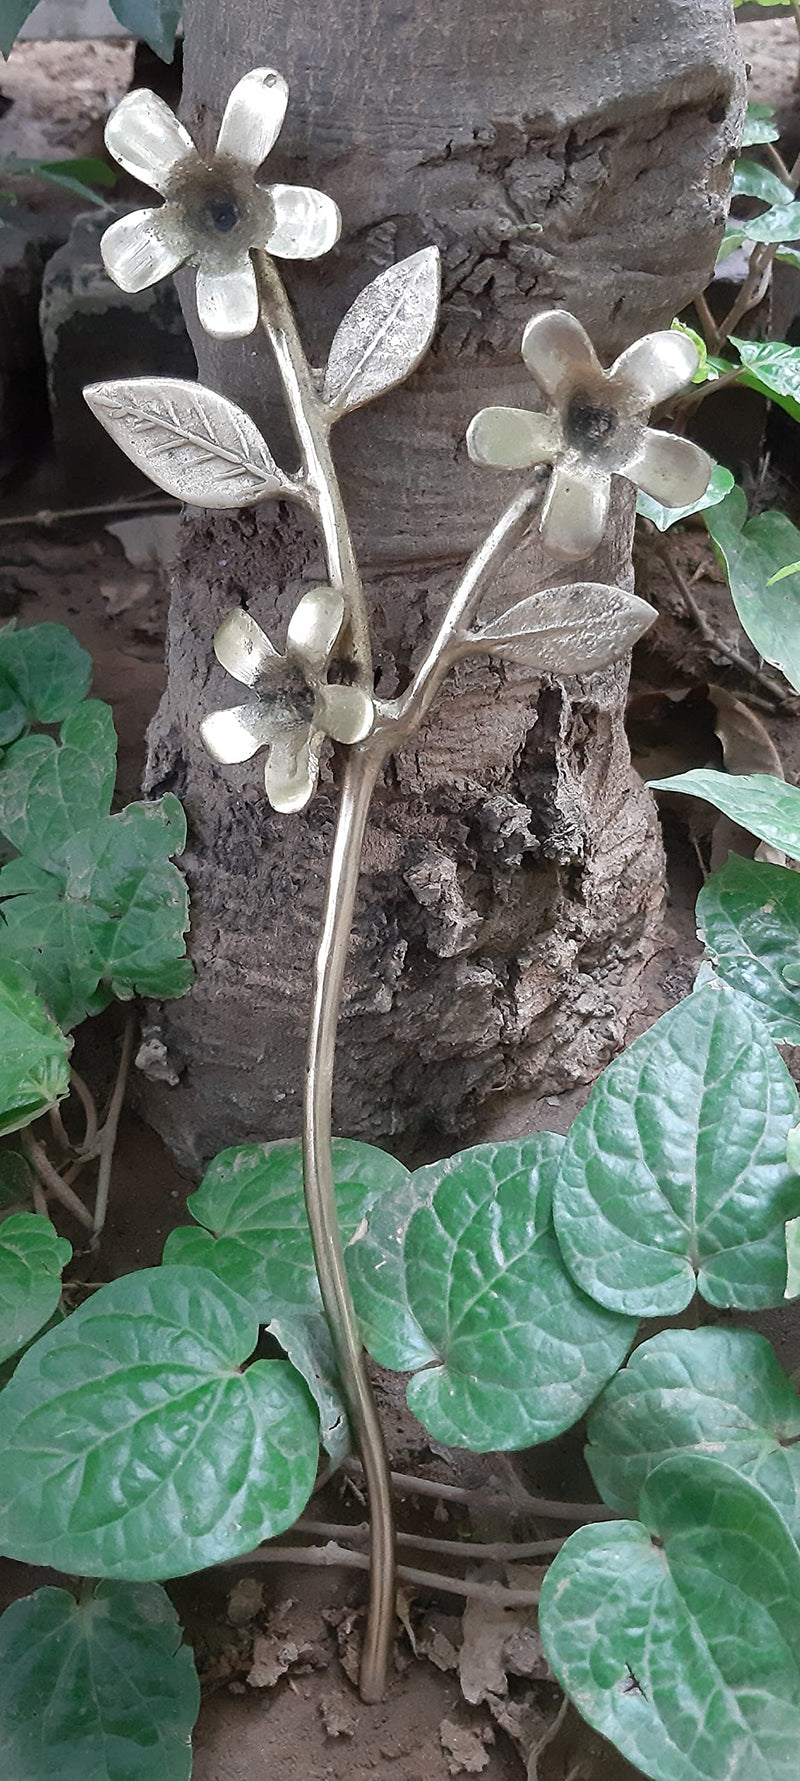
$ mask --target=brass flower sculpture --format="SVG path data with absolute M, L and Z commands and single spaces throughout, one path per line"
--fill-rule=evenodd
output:
M 692 442 L 647 426 L 650 411 L 689 383 L 699 363 L 696 349 L 687 336 L 673 331 L 659 331 L 643 337 L 626 350 L 607 371 L 602 368 L 581 322 L 565 311 L 554 310 L 536 316 L 527 324 L 522 341 L 522 358 L 552 407 L 546 413 L 497 406 L 481 410 L 471 422 L 467 436 L 468 453 L 475 463 L 502 469 L 525 469 L 543 463 L 555 466 L 538 524 L 544 542 L 556 554 L 580 559 L 598 547 L 607 523 L 612 475 L 621 475 L 668 508 L 689 505 L 703 495 L 713 467 L 708 455 Z
M 313 984 L 303 1103 L 304 1188 L 317 1272 L 351 1427 L 364 1463 L 372 1519 L 370 1597 L 360 1677 L 363 1698 L 378 1701 L 384 1692 L 395 1608 L 395 1541 L 388 1457 L 364 1360 L 338 1221 L 331 1148 L 332 1092 L 336 1031 L 371 794 L 386 760 L 418 730 L 448 672 L 469 655 L 495 656 L 533 674 L 593 674 L 625 653 L 657 615 L 628 590 L 585 581 L 531 589 L 517 605 L 480 623 L 479 608 L 493 577 L 538 524 L 552 548 L 576 559 L 595 549 L 606 525 L 612 474 L 622 475 L 671 506 L 700 498 L 712 466 L 697 446 L 647 427 L 648 412 L 692 378 L 695 348 L 675 333 L 654 333 L 629 348 L 606 373 L 579 322 L 560 311 L 530 321 L 522 342 L 525 360 L 552 406 L 547 414 L 489 407 L 472 421 L 467 441 L 474 460 L 506 468 L 554 465 L 542 506 L 545 477 L 528 478 L 461 571 L 444 612 L 404 690 L 391 700 L 375 700 L 368 604 L 331 448 L 330 433 L 341 417 L 402 383 L 418 367 L 435 333 L 439 299 L 439 253 L 428 247 L 386 266 L 357 296 L 336 330 L 324 374 L 311 368 L 273 256 L 315 258 L 337 240 L 340 214 L 328 197 L 303 187 L 259 185 L 255 175 L 284 121 L 288 89 L 281 75 L 263 68 L 240 80 L 225 109 L 214 158 L 206 165 L 169 109 L 151 94 L 132 93 L 108 123 L 107 144 L 120 163 L 165 196 L 164 206 L 121 219 L 105 234 L 102 248 L 109 274 L 128 290 L 141 290 L 188 260 L 197 265 L 197 306 L 203 327 L 220 338 L 246 335 L 259 325 L 275 359 L 300 456 L 296 474 L 279 467 L 252 417 L 218 391 L 173 378 L 124 379 L 89 386 L 88 405 L 134 463 L 169 493 L 198 506 L 234 508 L 278 498 L 303 503 L 320 531 L 328 584 L 305 593 L 290 620 L 285 654 L 279 655 L 250 614 L 239 609 L 226 618 L 214 639 L 218 661 L 251 692 L 248 702 L 205 718 L 202 740 L 218 762 L 243 762 L 267 747 L 266 788 L 273 807 L 285 812 L 305 810 L 316 788 L 325 737 L 345 746 Z
M 367 737 L 375 715 L 371 698 L 355 686 L 328 683 L 327 674 L 344 619 L 343 595 L 325 586 L 304 593 L 289 622 L 285 655 L 276 652 L 263 630 L 247 612 L 238 609 L 225 619 L 213 639 L 217 659 L 234 679 L 253 690 L 255 697 L 250 703 L 210 714 L 201 725 L 201 736 L 210 754 L 219 762 L 229 764 L 247 761 L 263 746 L 269 749 L 265 772 L 266 793 L 274 809 L 288 814 L 306 808 L 318 782 L 320 755 L 326 737 L 350 745 Z
M 212 159 L 205 163 L 182 125 L 161 98 L 144 89 L 126 95 L 110 116 L 104 137 L 109 151 L 124 169 L 165 197 L 163 206 L 135 211 L 112 224 L 102 238 L 101 251 L 109 276 L 127 292 L 143 290 L 189 261 L 197 267 L 196 295 L 199 320 L 207 333 L 222 339 L 248 335 L 258 326 L 259 296 L 250 250 L 258 247 L 279 258 L 313 259 L 327 252 L 337 241 L 342 223 L 337 205 L 323 193 L 303 186 L 260 184 L 255 175 L 280 133 L 288 102 L 288 85 L 279 73 L 265 68 L 251 71 L 234 87 L 226 106 Z

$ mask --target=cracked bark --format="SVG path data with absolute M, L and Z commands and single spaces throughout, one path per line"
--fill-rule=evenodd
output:
M 516 480 L 471 467 L 462 444 L 468 419 L 487 402 L 529 406 L 536 398 L 518 353 L 522 327 L 533 309 L 562 303 L 580 315 L 602 353 L 613 354 L 647 328 L 665 325 L 707 277 L 723 222 L 742 88 L 727 0 L 617 0 L 504 1 L 501 15 L 483 0 L 418 0 L 270 0 L 266 32 L 262 0 L 187 0 L 185 119 L 210 144 L 225 94 L 245 68 L 271 61 L 290 78 L 290 112 L 268 175 L 321 186 L 340 202 L 345 221 L 341 246 L 321 264 L 286 269 L 308 351 L 319 364 L 348 302 L 378 270 L 434 240 L 444 265 L 443 323 L 432 356 L 406 387 L 340 423 L 333 440 L 368 590 L 381 693 L 395 693 L 445 601 L 459 566 L 510 497 Z M 335 1112 L 338 1131 L 378 1139 L 463 1134 L 483 1099 L 501 1089 L 553 1091 L 594 1074 L 622 1042 L 643 965 L 654 947 L 663 867 L 652 801 L 631 771 L 623 727 L 625 667 L 562 684 L 492 665 L 467 665 L 448 684 L 424 733 L 390 766 L 373 808 L 341 1035 Z M 180 1084 L 145 1083 L 148 1115 L 193 1166 L 226 1143 L 297 1132 L 311 950 L 334 811 L 336 765 L 329 760 L 318 797 L 305 818 L 279 818 L 265 804 L 259 762 L 223 772 L 205 760 L 196 737 L 200 715 L 230 696 L 210 649 L 214 627 L 229 608 L 244 603 L 279 643 L 298 592 L 323 575 L 318 539 L 297 516 L 280 507 L 186 518 L 170 617 L 168 691 L 151 733 L 148 790 L 176 789 L 188 810 L 196 989 L 162 1011 L 164 1038 Z M 295 458 L 272 369 L 255 340 L 223 347 L 197 331 L 189 276 L 182 290 L 203 381 L 244 403 L 288 467 Z M 620 491 L 606 540 L 581 577 L 629 582 L 632 503 Z M 509 566 L 494 598 L 498 607 L 570 574 L 532 547 Z

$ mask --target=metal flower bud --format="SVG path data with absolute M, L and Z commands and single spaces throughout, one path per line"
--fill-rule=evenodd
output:
M 522 358 L 551 406 L 546 413 L 497 406 L 479 411 L 466 432 L 469 455 L 476 463 L 502 469 L 525 469 L 544 463 L 554 467 L 539 521 L 543 541 L 553 552 L 573 559 L 589 555 L 599 544 L 607 523 L 612 475 L 620 475 L 669 508 L 690 505 L 704 494 L 713 466 L 709 456 L 693 442 L 647 426 L 650 411 L 689 383 L 699 363 L 696 348 L 687 336 L 671 330 L 655 332 L 638 340 L 604 371 L 583 326 L 570 313 L 553 310 L 534 317 L 526 327 L 522 344 Z
M 372 726 L 375 711 L 370 696 L 357 687 L 327 682 L 332 655 L 344 621 L 343 595 L 329 587 L 316 587 L 302 597 L 289 622 L 285 654 L 278 653 L 254 618 L 239 608 L 224 620 L 215 637 L 214 646 L 218 661 L 238 682 L 252 689 L 254 696 L 248 704 L 214 712 L 200 725 L 203 742 L 214 759 L 225 764 L 241 763 L 253 757 L 262 746 L 269 749 L 265 772 L 266 793 L 274 809 L 286 813 L 304 810 L 317 788 L 321 751 L 326 737 L 349 745 L 365 739 Z
M 146 89 L 129 93 L 112 112 L 105 131 L 106 146 L 121 167 L 165 197 L 163 206 L 136 211 L 112 224 L 101 240 L 101 251 L 108 274 L 125 291 L 144 290 L 188 261 L 197 267 L 196 305 L 201 326 L 216 338 L 235 338 L 250 334 L 258 326 L 259 300 L 251 249 L 260 248 L 279 258 L 314 259 L 328 251 L 338 239 L 342 223 L 337 204 L 314 188 L 260 184 L 255 175 L 280 134 L 288 102 L 288 84 L 278 72 L 261 67 L 240 79 L 228 99 L 212 159 L 204 162 L 184 128 L 161 98 Z

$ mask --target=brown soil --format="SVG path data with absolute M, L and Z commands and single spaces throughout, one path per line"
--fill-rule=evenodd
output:
M 421 1592 L 407 1595 L 390 1696 L 378 1709 L 362 1706 L 353 1685 L 364 1594 L 362 1577 L 342 1571 L 240 1566 L 170 1586 L 197 1653 L 205 1695 L 196 1737 L 195 1781 L 301 1781 L 356 1781 L 385 1773 L 400 1781 L 444 1781 L 452 1774 L 482 1773 L 490 1781 L 519 1778 L 539 1736 L 554 1726 L 558 1698 L 538 1654 L 483 1690 L 489 1699 L 467 1702 L 452 1662 L 465 1628 L 458 1596 Z M 144 733 L 162 692 L 166 575 L 163 567 L 137 567 L 100 520 L 72 521 L 50 528 L 28 525 L 0 530 L 0 617 L 65 622 L 92 651 L 96 665 L 95 692 L 112 703 L 120 735 L 120 797 L 136 796 L 144 757 Z M 720 685 L 752 706 L 758 687 L 698 640 L 663 569 L 642 555 L 637 583 L 663 614 L 660 625 L 637 656 L 631 699 L 631 733 L 635 756 L 648 775 L 722 759 L 707 686 Z M 406 1498 L 400 1513 L 406 1531 L 492 1538 L 552 1533 L 554 1525 L 532 1520 L 520 1505 L 520 1487 L 568 1497 L 591 1492 L 576 1433 L 526 1455 L 479 1459 L 433 1447 L 404 1408 L 401 1380 L 377 1380 L 394 1465 L 400 1470 L 479 1487 L 493 1475 L 508 1490 L 508 1509 L 502 1516 L 436 1509 L 430 1499 Z M 0 123 L 0 154 L 96 153 L 102 116 L 130 78 L 129 45 L 21 46 L 0 75 L 0 89 L 16 103 Z M 168 1230 L 183 1220 L 189 1182 L 133 1111 L 123 1119 L 108 1224 L 99 1258 L 79 1258 L 80 1278 L 98 1280 L 157 1262 Z M 645 976 L 634 1036 L 690 990 L 698 955 L 692 907 L 715 841 L 709 811 L 676 807 L 665 814 L 671 887 L 661 949 Z M 636 1773 L 570 1714 L 539 1761 L 538 1781 L 627 1781 Z M 742 26 L 756 97 L 792 102 L 797 37 L 792 21 Z M 559 1097 L 522 1097 L 497 1104 L 465 1142 L 547 1129 L 565 1132 L 588 1090 Z M 702 530 L 686 535 L 678 548 L 680 566 L 721 634 L 745 648 Z M 110 1079 L 119 1020 L 113 1010 L 80 1035 L 79 1062 L 100 1091 Z M 795 717 L 787 708 L 760 714 L 792 780 L 800 781 L 800 737 Z M 352 1488 L 337 1478 L 316 1497 L 309 1513 L 330 1523 L 360 1521 L 364 1511 Z M 6 1562 L 0 1566 L 0 1604 L 37 1587 L 50 1574 Z M 797 1359 L 797 1333 L 780 1312 L 766 1320 L 787 1364 Z

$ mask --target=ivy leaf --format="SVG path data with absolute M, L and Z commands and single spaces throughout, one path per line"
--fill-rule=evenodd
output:
M 95 416 L 135 466 L 169 494 L 189 504 L 219 508 L 241 507 L 279 494 L 289 496 L 297 487 L 278 469 L 261 434 L 249 415 L 230 400 L 200 385 L 173 378 L 138 378 L 93 384 L 84 389 L 84 397 Z
M 649 1478 L 641 1495 L 640 1520 L 585 1527 L 571 1536 L 550 1567 L 543 1582 L 539 1621 L 545 1651 L 557 1678 L 584 1718 L 652 1781 L 775 1781 L 794 1772 L 800 1735 L 800 1555 L 779 1513 L 756 1486 L 713 1458 L 683 1455 L 665 1460 Z
M 720 465 L 715 465 L 707 489 L 697 502 L 684 507 L 668 508 L 640 490 L 637 494 L 636 511 L 638 515 L 652 521 L 662 533 L 673 525 L 694 513 L 701 512 L 722 502 L 734 486 L 734 478 L 731 472 Z
M 323 400 L 337 417 L 376 398 L 406 379 L 422 360 L 430 345 L 437 324 L 440 292 L 440 260 L 437 248 L 429 247 L 388 268 L 360 292 L 338 328 L 332 344 L 323 386 Z
M 0 52 L 7 58 L 22 27 L 34 9 L 38 0 L 4 0 L 0 9 Z
M 161 800 L 130 805 L 119 815 L 102 818 L 72 837 L 62 850 L 63 877 L 34 878 L 28 894 L 8 895 L 2 909 L 6 928 L 0 935 L 0 951 L 15 957 L 30 968 L 40 993 L 63 1025 L 69 1027 L 105 1006 L 112 996 L 128 1000 L 133 994 L 173 997 L 184 993 L 192 981 L 192 966 L 185 956 L 185 934 L 189 924 L 187 884 L 169 856 L 183 851 L 186 840 L 185 816 L 178 800 L 169 793 Z M 14 892 L 20 879 L 14 862 L 0 873 L 0 891 Z
M 61 1781 L 189 1781 L 192 1766 L 191 1733 L 200 1705 L 200 1691 L 191 1650 L 183 1644 L 176 1612 L 164 1590 L 154 1584 L 100 1583 L 91 1596 L 78 1602 L 64 1589 L 48 1587 L 12 1604 L 0 1618 L 0 1763 L 9 1781 L 43 1781 L 49 1774 Z
M 144 1270 L 106 1286 L 24 1354 L 0 1399 L 0 1442 L 5 1456 L 0 1491 L 0 1547 L 7 1556 L 69 1572 L 141 1580 L 182 1575 L 237 1556 L 292 1525 L 311 1494 L 318 1462 L 317 1416 L 305 1385 L 287 1361 L 256 1361 L 241 1370 L 256 1346 L 258 1323 L 247 1303 L 206 1269 L 173 1267 Z
M 416 1374 L 406 1390 L 409 1406 L 435 1440 L 477 1451 L 516 1449 L 550 1439 L 574 1423 L 622 1361 L 635 1333 L 635 1321 L 603 1312 L 576 1288 L 563 1265 L 552 1224 L 551 1198 L 562 1140 L 548 1133 L 527 1140 L 483 1144 L 414 1173 L 416 1203 L 402 1234 L 405 1288 L 400 1315 L 407 1305 L 438 1364 Z
M 612 1510 L 635 1517 L 644 1483 L 660 1462 L 678 1452 L 710 1453 L 759 1485 L 782 1515 L 796 1540 L 800 1535 L 800 1401 L 767 1339 L 751 1330 L 708 1329 L 663 1331 L 636 1349 L 624 1369 L 608 1385 L 589 1414 L 586 1458 L 599 1492 Z
M 657 618 L 655 609 L 637 596 L 613 585 L 581 583 L 542 590 L 486 623 L 462 634 L 461 646 L 466 653 L 488 653 L 543 674 L 575 674 L 592 672 L 611 664 L 632 647 Z
M 321 1303 L 303 1194 L 302 1148 L 299 1140 L 284 1139 L 261 1145 L 243 1145 L 224 1150 L 210 1166 L 197 1192 L 189 1197 L 186 1208 L 205 1230 L 193 1233 L 192 1259 L 210 1268 L 246 1298 L 262 1324 L 288 1305 L 317 1312 Z M 408 1171 L 392 1157 L 372 1146 L 338 1138 L 331 1146 L 339 1221 L 345 1243 L 356 1232 L 366 1212 L 380 1192 L 392 1194 L 407 1181 Z M 175 1244 L 188 1234 L 177 1230 L 166 1241 L 163 1260 L 172 1262 Z
M 394 1188 L 376 1199 L 346 1248 L 347 1274 L 365 1347 L 379 1365 L 397 1371 L 413 1371 L 438 1359 L 437 1352 L 423 1332 L 412 1311 L 407 1288 L 404 1255 L 405 1234 L 412 1216 L 427 1200 L 425 1185 L 413 1173 Z
M 698 931 L 718 975 L 733 989 L 748 997 L 775 1040 L 800 1045 L 800 991 L 796 974 L 800 965 L 800 876 L 783 867 L 731 854 L 723 868 L 712 875 L 702 888 L 697 903 Z
M 58 1236 L 49 1219 L 21 1212 L 6 1218 L 0 1226 L 0 1361 L 4 1361 L 31 1340 L 53 1314 L 59 1301 L 61 1290 L 61 1273 L 72 1255 L 71 1244 Z
M 761 513 L 747 521 L 747 501 L 743 490 L 735 486 L 720 505 L 706 514 L 705 523 L 727 572 L 732 598 L 742 625 L 758 652 L 769 662 L 780 668 L 795 689 L 800 691 L 800 573 L 783 578 L 780 589 L 768 585 L 778 569 L 800 558 L 800 532 L 782 512 Z
M 767 774 L 731 775 L 713 769 L 694 769 L 685 773 L 650 782 L 651 789 L 676 791 L 705 799 L 752 834 L 795 859 L 800 860 L 800 790 Z
M 52 724 L 64 721 L 86 696 L 92 675 L 92 660 L 66 627 L 48 622 L 21 630 L 9 625 L 0 632 L 0 746 L 9 743 L 30 723 Z
M 266 1332 L 276 1340 L 307 1385 L 316 1403 L 319 1416 L 321 1443 L 334 1463 L 339 1464 L 353 1448 L 347 1410 L 332 1341 L 326 1318 L 322 1313 L 302 1312 L 295 1307 L 287 1306 L 275 1311 L 265 1326 Z
M 554 1199 L 555 1226 L 566 1263 L 579 1285 L 602 1305 L 639 1316 L 669 1316 L 682 1311 L 697 1291 L 712 1305 L 752 1309 L 780 1303 L 786 1286 L 784 1224 L 800 1210 L 800 1182 L 786 1164 L 786 1135 L 798 1116 L 798 1094 L 778 1051 L 746 1000 L 714 981 L 665 1014 L 605 1069 L 564 1143 Z
M 737 348 L 744 370 L 739 382 L 742 387 L 752 388 L 778 403 L 796 420 L 800 420 L 800 348 L 781 342 L 757 342 L 731 336 L 731 343 Z M 785 258 L 789 259 L 791 250 L 787 250 Z M 800 215 L 800 203 L 795 207 Z
M 775 124 L 774 107 L 766 104 L 751 103 L 747 106 L 741 142 L 742 148 L 779 140 L 780 133 Z
M 770 243 L 794 241 L 800 238 L 800 202 L 789 201 L 785 203 L 776 204 L 759 216 L 746 219 L 735 219 L 744 237 L 750 241 L 760 243 Z
M 65 846 L 73 834 L 91 821 L 109 813 L 116 772 L 116 736 L 110 707 L 98 701 L 85 701 L 61 725 L 60 742 L 47 735 L 25 736 L 9 748 L 0 767 L 0 822 L 3 834 L 27 860 L 49 872 L 61 870 Z
M 29 974 L 13 961 L 0 958 L 0 1136 L 25 1127 L 68 1093 L 71 1041 L 60 1031 L 36 994 Z
M 182 12 L 182 0 L 112 0 L 112 10 L 119 23 L 131 37 L 143 39 L 164 62 L 171 63 L 174 57 L 175 45 Z
M 761 200 L 769 204 L 783 205 L 791 201 L 794 195 L 789 187 L 776 173 L 750 158 L 743 157 L 736 161 L 732 186 L 732 197 L 746 196 Z

